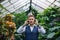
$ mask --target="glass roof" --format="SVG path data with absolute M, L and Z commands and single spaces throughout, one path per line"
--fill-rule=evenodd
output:
M 0 3 L 2 5 L 3 5 L 4 8 L 6 8 L 6 10 L 2 8 L 0 8 L 0 11 L 6 13 L 17 12 L 21 12 L 29 10 L 30 2 L 31 0 L 6 0 Z M 56 6 L 60 7 L 60 1 L 58 0 L 32 0 L 32 6 L 33 8 L 39 11 L 42 11 L 50 6 Z

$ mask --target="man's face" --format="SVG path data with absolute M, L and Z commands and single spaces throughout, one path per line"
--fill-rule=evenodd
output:
M 33 17 L 29 17 L 28 19 L 28 23 L 31 25 L 35 24 L 34 23 L 35 18 Z

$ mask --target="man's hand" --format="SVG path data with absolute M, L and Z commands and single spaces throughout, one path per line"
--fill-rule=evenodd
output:
M 28 21 L 24 21 L 26 22 L 22 25 L 24 26 L 28 24 Z
M 38 25 L 38 20 L 36 18 L 35 24 Z

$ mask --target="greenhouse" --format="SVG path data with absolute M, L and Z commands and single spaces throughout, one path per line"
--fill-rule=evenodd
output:
M 0 0 L 0 40 L 60 40 L 60 0 Z

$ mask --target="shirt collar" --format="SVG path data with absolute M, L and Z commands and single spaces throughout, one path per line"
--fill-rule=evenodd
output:
M 36 27 L 35 23 L 32 27 L 34 27 L 35 25 Z M 31 27 L 31 26 L 29 25 L 27 26 L 30 26 Z

